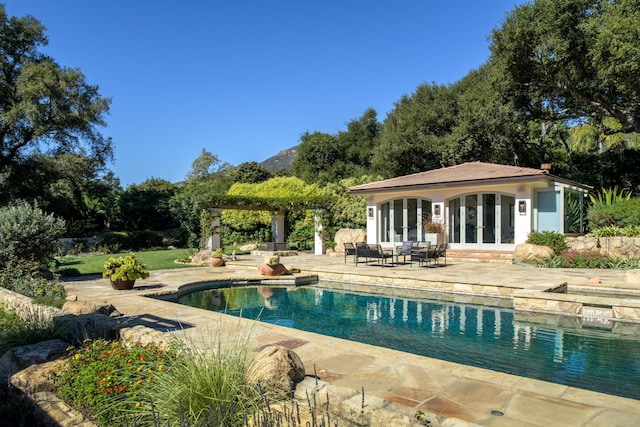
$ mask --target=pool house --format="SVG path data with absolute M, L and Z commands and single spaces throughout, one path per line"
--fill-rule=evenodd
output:
M 367 197 L 367 242 L 392 247 L 406 240 L 426 241 L 434 239 L 425 232 L 423 225 L 428 222 L 442 224 L 443 231 L 438 235 L 438 241 L 448 243 L 450 249 L 482 251 L 513 251 L 517 244 L 525 242 L 531 231 L 553 231 L 566 234 L 578 234 L 583 232 L 584 199 L 591 187 L 551 174 L 551 165 L 545 164 L 539 169 L 478 162 L 470 162 L 462 164 L 350 187 L 349 193 Z

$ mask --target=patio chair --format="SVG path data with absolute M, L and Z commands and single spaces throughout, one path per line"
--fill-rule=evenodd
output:
M 346 265 L 348 255 L 349 256 L 353 256 L 354 262 L 355 264 L 356 262 L 356 248 L 353 242 L 345 242 L 344 245 L 344 261 Z
M 426 263 L 427 257 L 430 247 L 430 242 L 416 242 L 416 245 L 413 246 L 411 252 L 411 266 L 413 263 L 413 261 L 418 261 L 418 265 L 420 266 L 424 263 Z
M 367 263 L 368 257 L 368 247 L 366 243 L 362 242 L 356 242 L 355 245 L 355 254 L 354 261 L 356 265 L 361 262 Z
M 379 244 L 368 244 L 367 247 L 367 259 L 366 264 L 375 260 L 377 265 L 383 267 L 386 265 L 393 266 L 393 259 L 392 261 L 393 254 L 392 252 L 385 252 Z M 387 259 L 391 259 L 392 263 L 387 263 Z
M 417 247 L 417 241 L 403 241 L 402 245 L 396 247 L 396 262 L 400 263 L 399 262 L 399 256 L 403 256 L 403 264 L 406 264 L 406 259 L 408 255 L 411 264 L 412 258 L 412 251 L 414 247 Z
M 440 266 L 439 262 L 440 258 L 444 258 L 444 265 L 446 266 L 447 261 L 446 260 L 446 251 L 448 244 L 446 243 L 442 243 L 437 246 L 436 250 L 437 254 L 435 259 L 436 265 Z

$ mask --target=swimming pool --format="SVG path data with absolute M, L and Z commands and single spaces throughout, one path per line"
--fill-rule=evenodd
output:
M 320 285 L 296 287 L 234 287 L 199 291 L 179 296 L 178 302 L 182 304 L 235 315 L 298 329 L 389 348 L 439 359 L 635 399 L 640 399 L 640 335 L 634 334 L 622 335 L 608 329 L 551 326 L 519 320 L 512 309 L 503 306 L 505 301 L 484 299 L 481 304 L 460 302 L 437 299 L 438 294 L 422 293 L 411 298 L 333 290 Z

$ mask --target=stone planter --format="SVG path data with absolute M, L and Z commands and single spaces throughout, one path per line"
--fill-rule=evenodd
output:
M 133 289 L 135 282 L 135 280 L 125 280 L 119 279 L 121 280 L 110 280 L 111 285 L 113 289 L 120 290 L 129 290 Z
M 425 233 L 425 241 L 431 242 L 430 243 L 431 246 L 437 246 L 435 245 L 439 244 L 439 234 L 437 233 Z

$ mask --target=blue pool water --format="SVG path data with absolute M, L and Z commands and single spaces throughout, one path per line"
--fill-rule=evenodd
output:
M 439 359 L 610 394 L 640 399 L 640 336 L 616 334 L 610 330 L 551 326 L 519 320 L 512 309 L 491 305 L 467 304 L 435 299 L 431 293 L 412 299 L 325 290 L 320 285 L 311 287 L 285 288 L 261 287 L 237 287 L 200 291 L 180 296 L 179 303 L 308 331 L 398 350 Z

